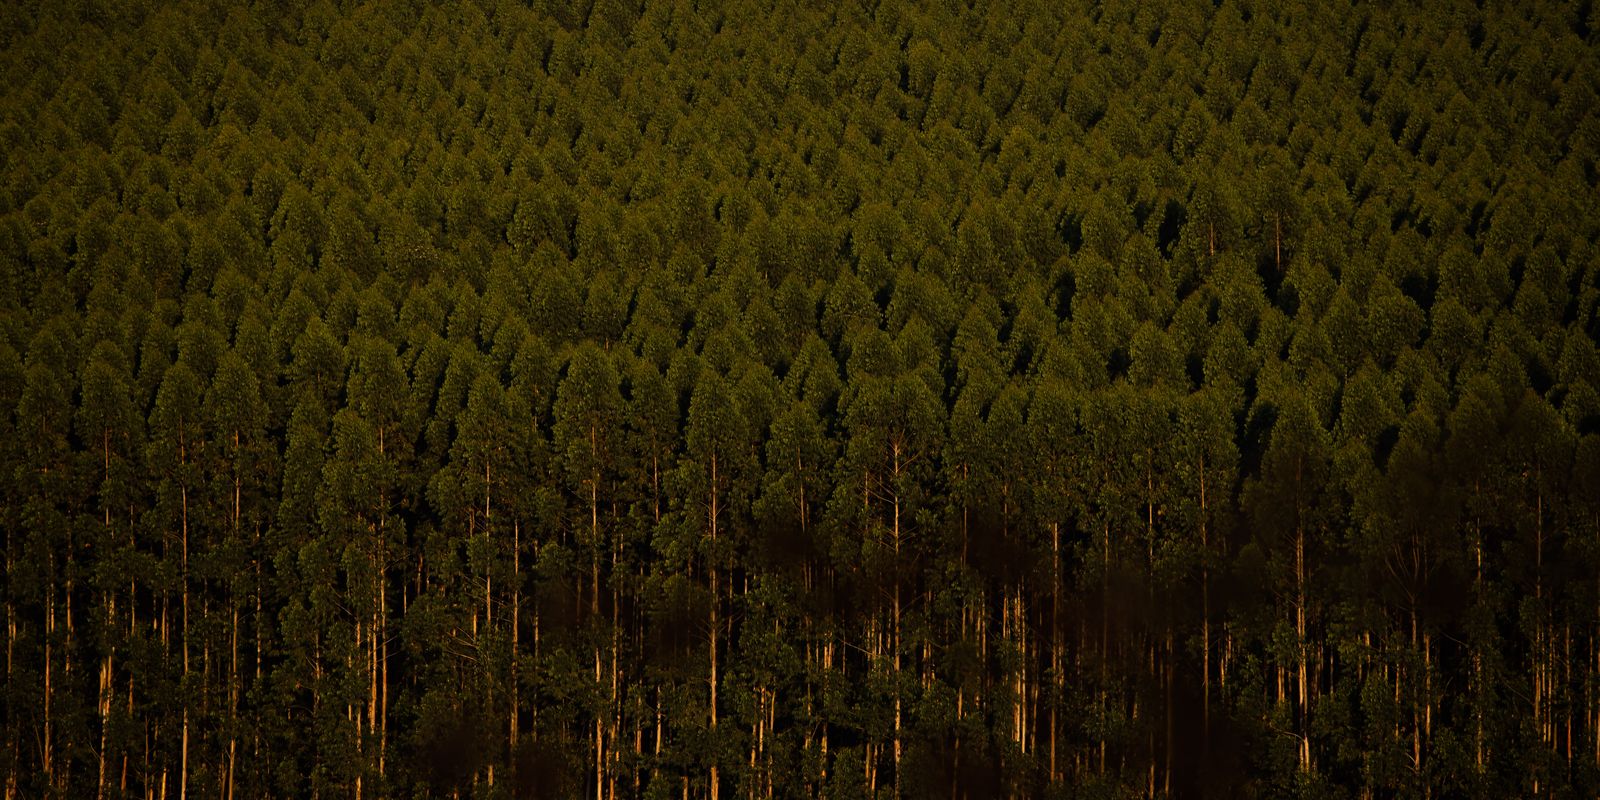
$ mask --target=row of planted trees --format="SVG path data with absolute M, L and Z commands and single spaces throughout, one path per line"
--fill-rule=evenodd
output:
M 622 341 L 554 342 L 527 328 L 515 299 L 430 283 L 393 306 L 389 282 L 366 290 L 349 328 L 322 320 L 298 289 L 273 315 L 252 295 L 230 338 L 206 321 L 221 313 L 211 297 L 193 296 L 175 328 L 138 303 L 58 314 L 7 359 L 7 790 L 129 795 L 480 792 L 526 788 L 597 795 L 1021 794 L 1102 784 L 1158 795 L 1244 780 L 1390 791 L 1541 792 L 1592 784 L 1600 752 L 1596 685 L 1600 450 L 1529 384 L 1522 362 L 1501 346 L 1463 366 L 1448 391 L 1430 343 L 1340 377 L 1316 357 L 1236 361 L 1223 334 L 1199 348 L 1203 385 L 1191 383 L 1170 333 L 1141 327 L 1120 369 L 1063 328 L 1033 330 L 981 293 L 952 332 L 895 309 L 912 288 L 897 286 L 885 315 L 869 299 L 827 340 L 813 330 L 786 331 L 777 364 L 755 360 L 736 277 L 709 275 L 710 292 L 675 348 L 653 347 L 645 288 Z M 1570 340 L 1569 359 L 1594 358 L 1592 341 Z M 277 361 L 270 331 L 296 331 Z M 114 319 L 138 338 L 95 334 Z

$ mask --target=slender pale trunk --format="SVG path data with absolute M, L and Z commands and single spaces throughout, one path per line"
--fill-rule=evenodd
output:
M 773 782 L 773 754 L 763 741 L 763 751 L 765 758 L 765 763 L 762 776 L 765 798 L 771 799 L 774 791 Z M 770 733 L 775 731 L 776 713 L 776 695 L 777 689 L 773 689 L 768 692 L 766 730 Z
M 97 798 L 104 798 L 107 786 L 107 769 L 109 716 L 112 702 L 113 651 L 109 648 L 102 660 L 99 678 L 99 696 L 98 709 L 101 720 L 101 733 L 98 760 Z M 108 601 L 107 614 L 108 618 L 114 614 L 114 604 Z
M 661 688 L 659 683 L 656 688 L 656 720 L 653 753 L 655 757 L 651 763 L 651 773 L 652 783 L 658 777 L 664 722 L 664 714 L 661 697 Z M 658 451 L 653 445 L 651 458 L 653 517 L 653 521 L 658 528 L 661 521 L 660 469 Z M 637 724 L 641 727 L 637 736 L 641 739 L 640 747 L 642 751 L 642 738 L 643 714 Z
M 1571 666 L 1571 627 L 1570 622 L 1563 626 L 1564 633 L 1563 674 L 1564 685 L 1570 690 L 1572 685 Z M 1568 763 L 1568 771 L 1570 775 L 1572 756 L 1572 715 L 1571 708 L 1569 704 L 1564 713 L 1565 747 L 1565 756 Z
M 1020 752 L 1026 754 L 1029 749 L 1025 733 L 1027 726 L 1027 687 L 1026 683 L 1028 650 L 1024 620 L 1022 594 L 1019 587 L 1011 597 L 1011 635 L 1018 651 L 1019 663 L 1013 677 L 1013 703 L 1014 739 L 1018 743 Z
M 1296 625 L 1298 654 L 1297 663 L 1297 673 L 1299 717 L 1301 727 L 1300 736 L 1300 765 L 1303 772 L 1311 772 L 1311 763 L 1309 741 L 1309 698 L 1307 692 L 1307 643 L 1305 572 L 1304 554 L 1305 542 L 1303 527 L 1297 525 L 1295 551 L 1297 591 L 1296 606 Z
M 238 663 L 238 602 L 235 594 L 230 589 L 229 598 L 231 609 L 229 676 L 229 723 L 225 792 L 226 800 L 233 800 L 235 783 L 239 682 Z M 239 541 L 242 512 L 242 478 L 237 460 L 233 464 L 232 533 L 235 544 Z M 236 429 L 232 434 L 233 451 L 237 459 L 240 446 L 240 433 Z
M 1282 220 L 1282 213 L 1277 213 L 1274 218 L 1275 238 L 1275 265 L 1280 273 L 1282 270 L 1281 242 L 1282 238 L 1281 226 Z
M 127 787 L 128 767 L 130 758 L 129 749 L 125 747 L 122 752 L 120 768 L 119 785 L 118 791 L 121 796 L 127 797 Z M 132 720 L 134 711 L 133 680 L 131 674 L 128 679 L 127 706 L 127 717 Z M 130 602 L 130 618 L 134 613 L 132 604 Z
M 378 562 L 375 569 L 376 619 L 375 633 L 376 637 L 374 677 L 377 689 L 374 699 L 378 716 L 375 727 L 378 735 L 378 774 L 381 788 L 386 775 L 388 682 L 387 677 L 387 566 L 388 562 L 386 525 L 387 521 L 388 499 L 387 494 L 379 493 L 379 521 Z M 377 432 L 380 457 L 386 458 L 384 427 L 380 425 Z
M 1227 692 L 1226 685 L 1227 671 L 1231 660 L 1233 639 L 1231 633 L 1231 627 L 1225 621 L 1222 627 L 1223 639 L 1222 650 L 1219 654 L 1218 665 L 1218 685 L 1221 695 L 1225 698 Z
M 356 800 L 363 800 L 363 780 L 361 758 L 363 751 L 363 715 L 356 702 L 346 701 L 347 722 L 352 723 L 354 730 L 352 739 L 356 755 L 353 795 Z M 363 618 L 355 621 L 355 646 L 346 654 L 344 667 L 347 673 L 358 674 L 355 660 L 357 655 L 365 652 L 367 648 L 366 640 L 362 637 L 369 635 Z
M 824 716 L 820 739 L 820 775 L 822 783 L 826 784 L 828 777 L 828 765 L 829 737 L 831 725 L 828 719 Z M 832 629 L 830 629 L 825 636 L 825 640 L 822 648 L 823 654 L 823 662 L 824 682 L 829 681 L 832 666 L 834 645 Z
M 718 459 L 714 452 L 710 459 L 710 495 L 709 522 L 711 549 L 709 556 L 710 604 L 710 627 L 709 724 L 714 741 L 718 720 L 718 650 L 719 628 L 718 608 L 720 598 L 718 584 L 718 560 L 716 554 L 719 510 L 718 473 Z M 709 772 L 711 800 L 719 800 L 719 774 L 717 761 L 713 754 Z
M 1297 674 L 1300 733 L 1300 765 L 1302 772 L 1308 773 L 1312 770 L 1309 742 L 1309 698 L 1307 692 L 1307 642 L 1305 568 L 1305 539 L 1303 526 L 1297 521 L 1295 546 L 1296 594 Z
M 616 743 L 620 736 L 621 718 L 619 653 L 620 647 L 620 586 L 615 580 L 618 570 L 621 543 L 620 538 L 614 537 L 611 552 L 611 573 L 613 577 L 610 658 L 611 688 L 610 695 L 611 719 L 610 739 L 613 744 L 613 759 L 616 758 L 617 747 Z M 614 800 L 616 792 L 616 770 L 610 770 L 607 777 L 607 796 L 609 800 Z
M 600 616 L 598 506 L 598 470 L 595 471 L 589 480 L 591 499 L 591 545 L 592 559 L 591 582 L 591 620 L 598 627 Z M 593 736 L 595 755 L 595 800 L 603 800 L 605 767 L 604 715 L 596 713 Z M 602 657 L 600 639 L 596 637 L 593 653 L 594 679 L 597 686 L 602 682 Z M 597 431 L 591 427 L 590 434 L 592 452 L 598 460 Z
M 107 785 L 108 730 L 112 696 L 113 664 L 114 645 L 109 645 L 102 661 L 99 680 L 99 695 L 98 708 L 101 724 L 100 745 L 98 755 L 97 800 L 103 800 Z M 104 594 L 106 631 L 116 630 L 114 597 L 109 589 Z M 102 429 L 102 442 L 104 477 L 106 482 L 110 481 L 109 429 Z M 111 537 L 109 506 L 102 497 L 104 533 L 108 543 Z
M 901 526 L 900 522 L 901 504 L 898 489 L 901 467 L 900 444 L 896 443 L 893 448 L 895 486 L 893 509 L 893 549 L 895 569 L 893 575 L 893 654 L 892 658 L 894 687 L 893 758 L 895 773 L 894 784 L 896 797 L 901 796 L 902 714 L 902 702 L 900 684 L 901 662 L 901 615 L 900 560 Z
M 231 614 L 229 676 L 229 710 L 230 716 L 225 793 L 227 800 L 234 800 L 237 741 L 236 735 L 238 714 L 238 691 L 239 679 L 237 666 L 238 662 L 238 604 L 230 593 Z
M 188 502 L 187 487 L 180 488 L 182 516 L 182 548 L 181 555 L 182 595 L 182 642 L 183 674 L 186 682 L 190 671 L 188 626 L 189 618 L 189 595 L 187 565 L 188 535 Z M 188 768 L 189 722 L 189 705 L 185 703 L 182 717 L 179 796 L 180 800 L 186 800 Z
M 765 718 L 764 707 L 765 699 L 761 688 L 757 687 L 755 694 L 756 713 L 752 715 L 748 761 L 747 767 L 748 774 L 752 778 L 748 781 L 750 788 L 749 795 L 752 799 L 756 797 L 759 787 L 759 782 L 756 778 L 757 774 L 757 762 L 762 740 L 762 726 Z

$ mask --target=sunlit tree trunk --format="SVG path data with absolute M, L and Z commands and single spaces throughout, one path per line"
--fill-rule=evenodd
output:
M 893 446 L 893 475 L 895 488 L 894 492 L 892 526 L 892 548 L 895 567 L 893 572 L 892 617 L 893 630 L 892 647 L 892 680 L 894 704 L 893 737 L 894 790 L 896 797 L 901 796 L 902 704 L 900 679 L 901 673 L 901 647 L 902 643 L 900 559 L 901 551 L 901 499 L 899 491 L 902 464 L 900 445 L 896 442 Z
M 710 491 L 708 520 L 711 551 L 709 562 L 710 601 L 709 618 L 710 639 L 709 644 L 709 724 L 714 742 L 718 721 L 718 641 L 720 634 L 718 609 L 720 601 L 718 560 L 716 554 L 719 518 L 718 465 L 717 455 L 713 453 L 709 460 L 711 493 Z M 719 770 L 715 754 L 713 754 L 709 772 L 710 795 L 713 800 L 719 800 Z

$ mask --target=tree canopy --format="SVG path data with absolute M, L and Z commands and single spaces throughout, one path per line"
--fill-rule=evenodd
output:
M 1584 797 L 1600 791 L 1600 15 L 1595 4 L 1459 2 L 1424 8 L 1232 0 L 1189 6 L 1117 2 L 710 4 L 678 0 L 106 3 L 25 1 L 0 11 L 0 494 L 6 663 L 0 694 L 0 777 L 6 797 L 1278 797 Z

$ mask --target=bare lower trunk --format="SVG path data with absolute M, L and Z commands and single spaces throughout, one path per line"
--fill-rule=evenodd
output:
M 1051 621 L 1051 678 L 1053 689 L 1050 711 L 1049 764 L 1049 781 L 1053 784 L 1059 779 L 1057 746 L 1058 734 L 1058 713 L 1061 691 L 1064 684 L 1060 654 L 1063 647 L 1061 625 L 1061 587 L 1063 579 L 1061 571 L 1060 526 L 1058 522 L 1052 525 L 1052 598 Z
M 719 593 L 717 560 L 715 551 L 718 531 L 719 501 L 717 488 L 718 474 L 717 459 L 714 453 L 710 460 L 711 490 L 709 516 L 710 537 L 712 548 L 709 560 L 710 600 L 709 622 L 710 626 L 709 724 L 714 740 L 718 719 L 718 652 L 719 626 L 718 609 L 720 597 Z M 709 771 L 710 794 L 711 800 L 719 800 L 719 773 L 715 755 L 713 755 Z
M 1304 560 L 1305 542 L 1303 531 L 1297 530 L 1296 545 L 1296 572 L 1297 588 L 1296 611 L 1297 653 L 1297 673 L 1300 737 L 1300 769 L 1308 773 L 1312 770 L 1309 742 L 1309 698 L 1307 692 L 1307 636 L 1306 613 L 1305 568 Z
M 101 725 L 100 745 L 98 755 L 97 798 L 104 799 L 107 787 L 107 770 L 109 721 L 113 692 L 113 657 L 114 649 L 109 647 L 101 662 L 98 690 L 98 709 Z M 106 600 L 106 626 L 108 630 L 114 630 L 115 604 L 108 593 Z
M 511 640 L 510 680 L 509 685 L 510 695 L 509 741 L 514 753 L 518 742 L 519 734 L 518 721 L 519 709 L 518 660 L 520 656 L 519 638 L 520 628 L 520 520 L 513 520 L 513 566 Z
M 598 473 L 590 478 L 591 502 L 591 550 L 592 554 L 590 619 L 596 627 L 600 624 L 598 504 Z M 603 800 L 605 763 L 604 714 L 595 714 L 593 739 L 595 758 L 595 800 Z M 593 650 L 594 679 L 597 686 L 601 683 L 602 657 L 601 646 L 597 637 Z M 595 432 L 591 428 L 591 448 L 595 447 Z
M 1202 614 L 1201 624 L 1202 630 L 1202 741 L 1209 743 L 1209 711 L 1211 690 L 1210 625 L 1209 600 L 1209 557 L 1207 491 L 1205 476 L 1205 460 L 1203 455 L 1200 460 L 1199 478 L 1201 551 L 1200 567 L 1201 574 Z
M 230 633 L 231 648 L 229 666 L 229 728 L 225 794 L 227 800 L 233 800 L 235 786 L 237 714 L 238 708 L 238 689 L 239 681 L 237 665 L 238 661 L 238 609 L 235 601 L 232 608 Z
M 189 658 L 189 601 L 187 563 L 188 527 L 188 500 L 187 489 L 183 487 L 180 491 L 181 499 L 182 546 L 181 555 L 182 605 L 182 638 L 183 675 L 186 680 L 190 672 Z M 186 800 L 188 770 L 189 714 L 188 706 L 186 704 L 182 716 L 179 792 L 179 800 Z
M 53 786 L 52 701 L 53 695 L 52 675 L 53 669 L 53 642 L 55 631 L 55 612 L 53 582 L 47 590 L 44 657 L 43 689 L 43 712 L 41 766 L 48 783 Z M 50 560 L 51 566 L 51 580 L 54 581 L 54 557 L 52 553 Z
M 893 753 L 895 797 L 901 797 L 902 715 L 902 702 L 900 686 L 901 660 L 901 593 L 899 575 L 899 565 L 901 534 L 901 503 L 897 492 L 893 505 L 893 550 L 895 561 L 893 596 L 893 622 L 892 657 L 894 688 Z M 897 443 L 894 447 L 894 478 L 898 486 L 901 467 L 900 448 Z

